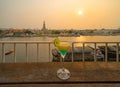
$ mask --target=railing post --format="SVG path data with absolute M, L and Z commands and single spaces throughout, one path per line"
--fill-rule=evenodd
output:
M 5 63 L 5 52 L 4 43 L 2 43 L 2 62 Z
M 98 61 L 97 60 L 96 55 L 96 43 L 94 43 L 94 48 L 95 46 L 94 53 L 94 62 Z
M 49 63 L 50 61 L 50 42 L 49 44 Z
M 116 61 L 119 62 L 119 43 L 117 43 L 116 52 L 116 59 L 117 57 Z
M 109 61 L 108 60 L 108 43 L 105 43 L 105 62 Z
M 28 63 L 28 52 L 27 49 L 28 51 L 28 46 L 26 42 L 26 63 Z
M 14 43 L 14 63 L 16 63 L 16 43 Z
M 73 63 L 74 53 L 74 42 L 72 42 L 72 61 Z
M 39 60 L 39 43 L 37 43 L 37 63 Z
M 82 61 L 85 62 L 85 53 L 84 55 L 85 51 L 85 43 L 83 43 L 83 47 L 82 51 L 83 49 L 82 56 Z

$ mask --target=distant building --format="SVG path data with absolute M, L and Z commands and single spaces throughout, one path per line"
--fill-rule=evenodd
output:
M 13 35 L 16 36 L 25 36 L 25 30 L 19 29 L 11 29 L 10 31 L 9 29 L 9 34 L 7 35 L 11 36 Z
M 43 21 L 43 26 L 41 30 L 43 34 L 47 34 L 48 33 L 48 29 L 46 27 L 45 21 Z

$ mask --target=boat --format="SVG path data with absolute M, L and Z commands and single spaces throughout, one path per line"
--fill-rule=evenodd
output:
M 10 50 L 9 51 L 4 54 L 7 55 L 8 55 L 14 52 L 14 50 L 12 49 Z

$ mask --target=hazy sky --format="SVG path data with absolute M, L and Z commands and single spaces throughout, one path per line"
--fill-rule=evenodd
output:
M 70 28 L 77 29 L 90 29 L 113 28 L 119 28 L 120 26 L 120 0 L 0 0 L 0 27 L 13 28 L 41 28 L 44 20 L 46 21 L 47 28 L 54 29 L 72 29 Z M 80 14 L 79 12 L 80 10 Z

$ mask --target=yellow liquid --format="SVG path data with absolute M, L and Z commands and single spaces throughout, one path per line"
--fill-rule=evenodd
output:
M 71 47 L 68 45 L 61 45 L 57 46 L 59 50 L 67 50 Z
M 59 50 L 62 57 L 64 58 L 67 53 L 68 49 L 69 51 L 70 45 L 68 44 L 59 44 L 61 45 L 57 46 Z

